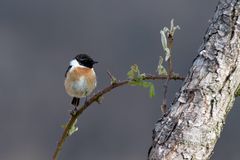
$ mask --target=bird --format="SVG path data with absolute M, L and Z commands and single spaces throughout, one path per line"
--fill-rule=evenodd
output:
M 75 58 L 70 61 L 69 66 L 66 71 L 65 74 L 65 79 L 64 84 L 66 93 L 70 96 L 73 97 L 71 103 L 72 105 L 76 107 L 78 106 L 80 102 L 80 98 L 86 97 L 89 96 L 96 87 L 97 83 L 96 76 L 93 66 L 95 64 L 99 62 L 93 60 L 89 55 L 85 54 L 79 54 L 75 56 Z

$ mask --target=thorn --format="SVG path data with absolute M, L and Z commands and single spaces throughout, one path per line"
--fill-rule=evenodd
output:
M 107 73 L 111 81 L 111 84 L 115 84 L 117 81 L 117 79 L 112 75 L 110 71 L 107 71 Z

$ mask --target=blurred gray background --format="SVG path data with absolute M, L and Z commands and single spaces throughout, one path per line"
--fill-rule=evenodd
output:
M 46 160 L 50 159 L 63 130 L 60 126 L 68 120 L 71 98 L 65 93 L 63 85 L 65 71 L 70 60 L 77 54 L 81 52 L 87 52 L 96 60 L 100 62 L 95 69 L 98 76 L 98 84 L 97 91 L 110 83 L 106 73 L 109 69 L 118 79 L 125 79 L 131 64 L 138 64 L 142 72 L 154 74 L 157 66 L 159 55 L 163 53 L 161 47 L 159 30 L 170 23 L 171 18 L 174 18 L 176 23 L 181 26 L 181 30 L 176 33 L 174 49 L 174 71 L 186 75 L 199 48 L 210 19 L 213 15 L 218 0 L 203 0 L 199 1 L 187 0 L 121 0 L 107 0 L 103 1 L 95 0 L 74 0 L 70 1 L 58 0 L 0 0 L 0 104 L 0 160 Z M 61 153 L 59 159 L 66 160 L 146 160 L 147 152 L 151 142 L 152 131 L 155 122 L 160 116 L 160 106 L 162 98 L 162 82 L 155 81 L 156 95 L 153 99 L 148 97 L 148 90 L 137 87 L 126 87 L 119 88 L 105 96 L 101 105 L 93 104 L 78 120 L 79 131 L 67 140 Z M 216 146 L 212 159 L 221 160 L 238 160 L 240 155 L 239 151 L 240 135 L 239 117 L 240 112 L 237 101 L 229 116 L 221 137 Z M 172 82 L 168 97 L 170 104 L 175 94 L 183 82 Z

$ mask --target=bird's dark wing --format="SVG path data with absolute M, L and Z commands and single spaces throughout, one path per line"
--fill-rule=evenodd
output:
M 73 66 L 69 66 L 66 71 L 65 73 L 65 77 L 66 77 L 68 72 L 71 68 Z

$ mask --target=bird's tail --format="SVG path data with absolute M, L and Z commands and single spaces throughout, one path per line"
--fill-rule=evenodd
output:
M 71 104 L 75 106 L 76 108 L 78 106 L 80 102 L 80 98 L 74 97 L 73 98 Z

